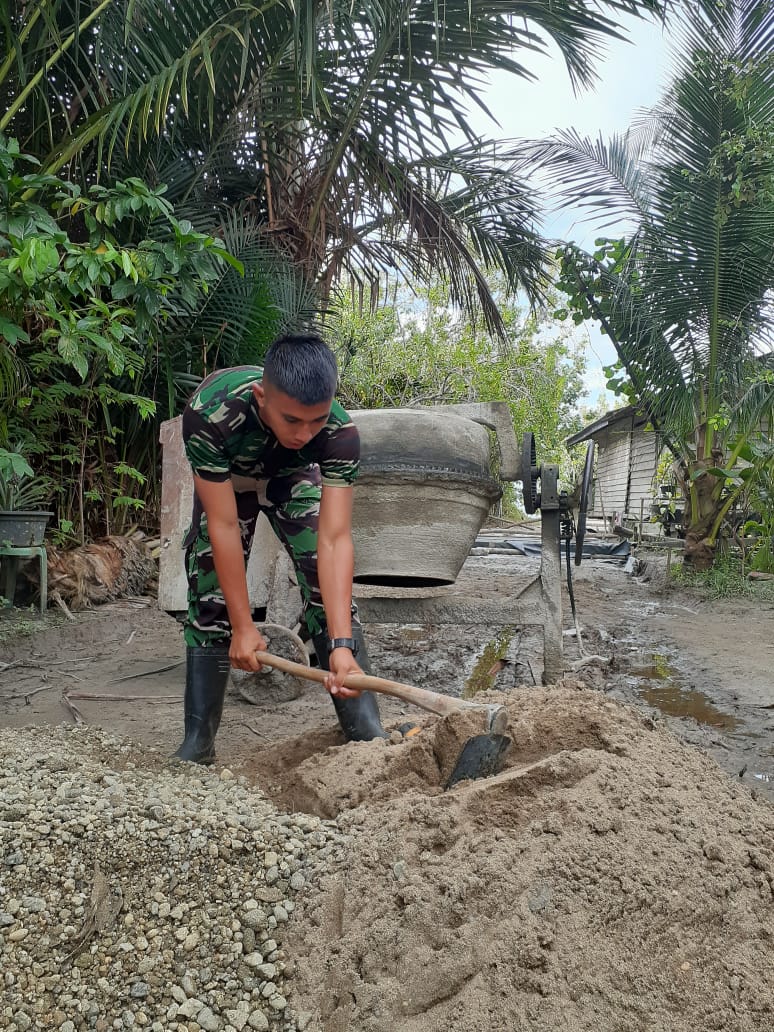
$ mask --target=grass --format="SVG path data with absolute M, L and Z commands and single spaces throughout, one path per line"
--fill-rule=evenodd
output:
M 21 609 L 8 606 L 5 599 L 0 596 L 0 646 L 7 646 L 19 639 L 32 637 L 50 625 L 51 617 L 41 618 L 37 608 Z
M 749 566 L 743 566 L 740 558 L 726 555 L 718 558 L 712 568 L 707 571 L 696 572 L 684 567 L 681 561 L 670 565 L 668 580 L 672 586 L 680 588 L 707 599 L 744 598 L 755 600 L 774 601 L 774 581 L 760 581 L 748 580 L 746 575 L 749 571 Z
M 470 699 L 480 692 L 489 690 L 493 687 L 499 668 L 499 661 L 504 659 L 515 629 L 511 626 L 506 626 L 499 636 L 487 644 L 471 675 L 466 682 L 462 694 L 462 699 Z

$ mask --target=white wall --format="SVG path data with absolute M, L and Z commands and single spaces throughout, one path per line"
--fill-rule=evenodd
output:
M 660 441 L 657 433 L 645 429 L 644 424 L 632 429 L 632 420 L 624 420 L 602 429 L 595 437 L 597 448 L 595 467 L 595 486 L 591 516 L 608 520 L 616 513 L 619 517 L 624 514 L 639 518 L 641 502 L 646 520 L 650 514 L 650 506 L 655 494 L 654 481 L 660 449 Z

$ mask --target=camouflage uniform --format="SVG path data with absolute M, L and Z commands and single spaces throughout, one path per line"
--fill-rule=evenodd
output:
M 243 366 L 215 372 L 205 379 L 191 398 L 183 414 L 183 436 L 186 452 L 194 474 L 204 479 L 223 482 L 233 480 L 243 551 L 247 563 L 259 512 L 264 512 L 293 562 L 304 604 L 304 618 L 311 635 L 319 634 L 326 626 L 317 572 L 317 538 L 321 485 L 352 486 L 359 472 L 359 434 L 343 408 L 335 401 L 325 427 L 303 448 L 297 451 L 282 447 L 271 430 L 262 423 L 251 386 L 262 381 L 261 367 Z M 192 522 L 184 543 L 189 587 L 184 639 L 188 646 L 213 645 L 227 641 L 232 631 L 214 566 L 205 513 L 195 494 Z

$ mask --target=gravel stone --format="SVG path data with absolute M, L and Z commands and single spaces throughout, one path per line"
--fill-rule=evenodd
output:
M 261 928 L 265 927 L 266 917 L 265 911 L 261 909 L 254 909 L 243 915 L 242 921 L 243 925 L 255 931 Z
M 160 753 L 156 763 L 145 749 L 142 768 L 131 762 L 134 746 L 97 727 L 63 725 L 58 728 L 0 729 L 0 989 L 0 1030 L 58 1029 L 62 1032 L 139 1028 L 153 1032 L 244 1032 L 299 1032 L 309 1021 L 290 1012 L 284 990 L 281 938 L 295 908 L 294 894 L 314 886 L 324 875 L 343 836 L 338 824 L 309 815 L 278 814 L 270 802 L 232 773 L 169 764 Z
M 185 1018 L 196 1018 L 200 1011 L 203 1009 L 204 1005 L 201 1001 L 195 998 L 190 998 L 180 1005 L 177 1011 L 177 1016 Z
M 247 1024 L 250 1016 L 250 1007 L 248 1001 L 240 1001 L 239 1007 L 225 1010 L 225 1016 L 236 1031 L 241 1032 Z
M 221 1027 L 221 1021 L 219 1017 L 215 1015 L 211 1009 L 205 1006 L 200 1010 L 196 1016 L 196 1020 L 200 1027 L 206 1032 L 217 1032 Z

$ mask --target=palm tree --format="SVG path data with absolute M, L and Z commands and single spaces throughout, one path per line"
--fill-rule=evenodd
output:
M 660 9 L 661 0 L 428 0 L 210 0 L 161 5 L 155 0 L 95 0 L 87 16 L 77 0 L 12 0 L 3 22 L 5 61 L 0 66 L 0 92 L 6 99 L 0 130 L 14 133 L 52 169 L 68 163 L 86 181 L 111 171 L 169 183 L 171 201 L 188 206 L 194 223 L 205 217 L 215 226 L 226 208 L 238 207 L 242 218 L 255 220 L 268 240 L 318 285 L 324 298 L 342 272 L 373 290 L 385 269 L 397 269 L 407 279 L 427 279 L 431 270 L 448 276 L 453 298 L 472 310 L 480 301 L 489 327 L 501 329 L 500 317 L 481 270 L 484 264 L 499 266 L 509 284 L 539 295 L 545 279 L 546 252 L 534 229 L 535 200 L 516 170 L 516 153 L 476 138 L 466 112 L 481 100 L 487 74 L 500 68 L 530 78 L 524 58 L 555 41 L 576 84 L 586 86 L 593 80 L 593 60 L 606 38 L 621 35 L 617 21 L 626 13 L 647 14 Z
M 675 40 L 676 64 L 673 79 L 660 104 L 624 135 L 610 141 L 583 139 L 570 130 L 530 147 L 530 159 L 561 182 L 560 203 L 585 206 L 594 216 L 633 227 L 623 239 L 600 241 L 593 256 L 573 246 L 563 251 L 564 284 L 574 298 L 578 312 L 600 320 L 631 380 L 634 399 L 647 411 L 680 461 L 687 505 L 685 559 L 697 568 L 711 566 L 724 517 L 761 471 L 771 467 L 772 453 L 760 436 L 760 426 L 771 426 L 774 263 L 774 10 L 773 0 L 692 0 Z

